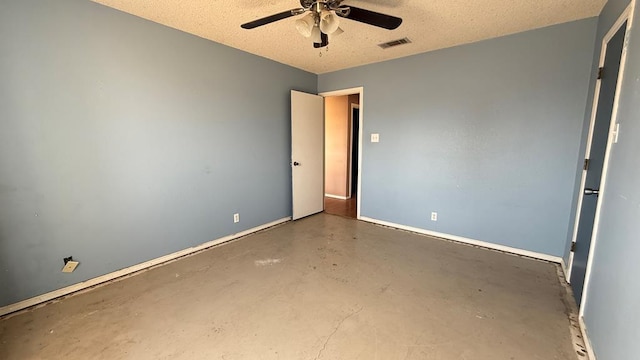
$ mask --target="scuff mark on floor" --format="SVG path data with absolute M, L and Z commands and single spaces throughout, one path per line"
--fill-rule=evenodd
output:
M 85 318 L 99 312 L 99 310 L 94 310 L 84 315 L 83 318 Z
M 271 266 L 279 263 L 283 260 L 281 259 L 264 259 L 262 260 L 254 260 L 255 266 Z

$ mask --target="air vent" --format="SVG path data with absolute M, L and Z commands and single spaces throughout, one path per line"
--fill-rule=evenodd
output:
M 378 44 L 382 49 L 386 49 L 388 48 L 397 46 L 411 43 L 411 41 L 406 37 L 404 38 L 395 40 L 384 43 Z

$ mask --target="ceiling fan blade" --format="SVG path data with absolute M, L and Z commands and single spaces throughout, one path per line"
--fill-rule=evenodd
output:
M 251 29 L 281 20 L 292 16 L 297 15 L 304 11 L 304 9 L 292 9 L 279 13 L 259 19 L 240 25 L 244 29 Z
M 321 48 L 326 46 L 329 44 L 328 35 L 324 33 L 321 33 L 321 43 L 314 43 L 314 48 Z
M 336 14 L 345 18 L 353 20 L 375 26 L 391 30 L 398 28 L 402 22 L 401 18 L 376 12 L 355 7 L 351 6 L 348 6 L 349 10 L 346 16 L 342 15 L 337 11 Z

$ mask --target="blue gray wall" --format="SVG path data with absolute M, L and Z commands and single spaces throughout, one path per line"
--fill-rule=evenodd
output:
M 363 110 L 365 139 L 363 153 L 361 214 L 367 217 L 557 256 L 563 256 L 569 230 L 576 171 L 587 96 L 597 20 L 592 18 L 386 62 L 319 75 L 318 91 L 328 91 L 364 85 Z M 380 133 L 380 143 L 373 144 L 367 141 L 370 133 Z M 429 221 L 431 211 L 438 211 L 438 222 Z
M 316 92 L 317 76 L 134 17 L 85 0 L 23 0 L 0 2 L 0 234 L 0 306 L 5 305 L 291 215 L 289 89 Z M 82 263 L 74 274 L 62 274 L 63 257 L 72 255 Z M 233 224 L 232 213 L 241 213 L 241 223 Z
M 640 317 L 640 284 L 637 279 L 640 269 L 640 261 L 636 258 L 640 251 L 640 156 L 640 7 L 637 3 L 634 18 L 634 26 L 629 37 L 627 62 L 620 94 L 618 121 L 620 125 L 619 143 L 612 145 L 609 171 L 601 210 L 600 225 L 592 265 L 591 279 L 586 295 L 584 318 L 591 341 L 598 360 L 612 360 L 637 358 L 637 345 L 640 340 L 640 333 L 637 328 Z M 630 1 L 623 0 L 609 0 L 600 17 L 596 47 L 596 57 L 599 57 L 602 39 Z

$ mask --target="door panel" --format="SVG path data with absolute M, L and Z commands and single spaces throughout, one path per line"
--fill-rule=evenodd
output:
M 292 142 L 292 155 L 291 159 L 292 169 L 292 180 L 293 220 L 324 211 L 324 110 L 323 97 L 316 95 L 291 90 L 291 120 Z
M 621 58 L 626 29 L 626 21 L 607 44 L 604 68 L 602 75 L 591 146 L 589 164 L 585 182 L 585 189 L 592 189 L 599 190 L 601 181 L 606 149 L 609 138 L 609 131 L 614 103 Z M 598 194 L 585 195 L 582 201 L 576 242 L 576 246 L 571 273 L 571 283 L 576 301 L 579 306 L 581 300 L 588 258 L 597 208 Z

